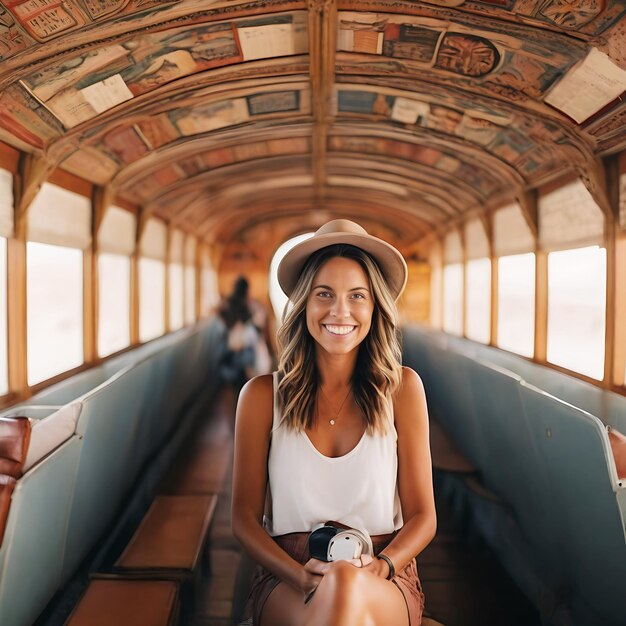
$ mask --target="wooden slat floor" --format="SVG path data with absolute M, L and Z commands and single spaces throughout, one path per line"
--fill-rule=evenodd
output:
M 435 539 L 418 559 L 420 575 L 426 598 L 426 612 L 429 617 L 446 626 L 540 626 L 538 614 L 516 587 L 488 548 L 476 536 L 468 540 L 462 523 L 454 518 L 449 507 L 437 496 L 438 530 Z M 203 579 L 201 593 L 193 609 L 183 616 L 182 626 L 230 626 L 234 597 L 239 597 L 236 588 L 237 571 L 242 560 L 241 551 L 230 530 L 231 471 L 232 465 L 232 433 L 234 418 L 234 402 L 231 394 L 225 393 L 212 408 L 210 417 L 196 439 L 195 449 L 185 453 L 168 478 L 180 494 L 182 484 L 186 493 L 203 492 L 209 487 L 219 496 L 216 514 L 209 538 L 210 546 L 211 574 Z

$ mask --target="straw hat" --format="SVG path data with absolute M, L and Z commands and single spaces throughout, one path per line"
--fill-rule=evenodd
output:
M 407 279 L 407 266 L 402 256 L 398 250 L 386 242 L 367 233 L 365 229 L 356 223 L 345 219 L 337 219 L 326 223 L 318 229 L 312 237 L 293 247 L 283 258 L 279 265 L 277 274 L 280 286 L 287 296 L 291 295 L 307 259 L 315 252 L 323 248 L 337 244 L 348 244 L 359 248 L 370 254 L 377 263 L 389 286 L 392 294 L 395 299 L 399 297 L 405 287 Z

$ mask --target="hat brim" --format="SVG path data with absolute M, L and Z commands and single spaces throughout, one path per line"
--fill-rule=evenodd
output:
M 392 295 L 396 301 L 403 291 L 407 281 L 407 268 L 406 263 L 399 251 L 385 241 L 368 234 L 363 235 L 356 233 L 334 232 L 314 236 L 296 245 L 284 256 L 279 265 L 277 275 L 280 286 L 286 295 L 290 296 L 297 283 L 298 279 L 307 260 L 313 253 L 323 248 L 337 244 L 346 244 L 354 246 L 363 250 L 371 255 L 377 263 L 389 286 Z

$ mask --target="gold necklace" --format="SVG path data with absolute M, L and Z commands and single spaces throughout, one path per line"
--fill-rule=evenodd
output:
M 346 402 L 352 391 L 350 387 L 340 406 L 334 417 L 329 418 L 329 425 L 334 426 Z M 319 390 L 324 397 L 329 406 L 332 405 L 327 395 L 325 394 L 320 385 Z

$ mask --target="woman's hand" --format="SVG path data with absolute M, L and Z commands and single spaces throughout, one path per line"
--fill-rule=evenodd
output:
M 299 586 L 304 595 L 305 603 L 308 602 L 319 584 L 323 576 L 328 570 L 329 563 L 324 562 L 318 559 L 312 558 L 305 564 L 302 573 Z
M 328 562 L 320 560 L 312 557 L 304 566 L 305 570 L 315 575 L 322 576 L 326 574 L 333 566 L 335 562 L 334 561 Z M 345 559 L 344 561 L 349 563 L 356 567 L 366 567 L 370 565 L 373 559 L 370 555 L 364 555 L 359 558 L 353 559 Z
M 320 577 L 328 572 L 332 564 L 329 562 L 324 561 L 315 558 L 311 558 L 305 563 L 304 567 L 305 571 L 311 574 L 316 575 Z
M 389 574 L 389 567 L 387 563 L 383 560 L 379 558 L 373 558 L 368 555 L 361 557 L 363 563 L 363 567 L 369 572 L 379 577 L 386 579 Z M 368 560 L 367 565 L 365 562 L 366 558 Z
M 334 562 L 327 562 L 315 558 L 311 558 L 305 563 L 300 583 L 300 588 L 305 596 L 305 603 L 310 600 L 324 575 L 334 566 Z M 346 561 L 356 567 L 368 567 L 372 561 L 372 557 L 367 554 L 359 558 Z

